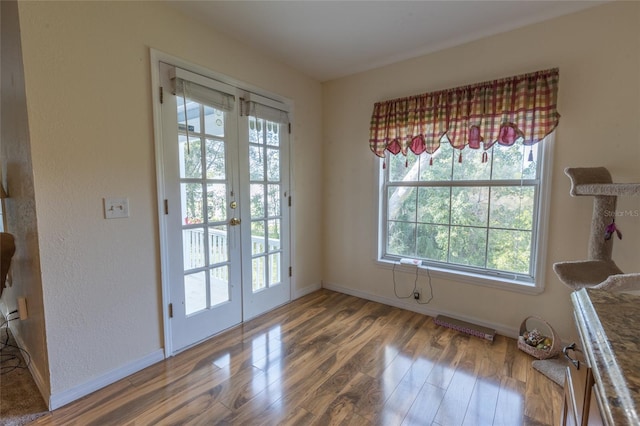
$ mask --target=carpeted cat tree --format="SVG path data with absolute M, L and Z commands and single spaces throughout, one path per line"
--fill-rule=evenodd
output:
M 612 259 L 612 253 L 613 241 L 615 237 L 622 238 L 621 232 L 615 227 L 615 212 L 618 196 L 640 196 L 640 183 L 613 183 L 609 171 L 603 167 L 593 168 L 566 168 L 565 173 L 571 180 L 571 186 L 570 195 L 575 196 L 590 196 L 594 197 L 591 231 L 588 249 L 588 259 L 583 261 L 569 261 L 554 263 L 553 269 L 561 281 L 574 290 L 586 287 L 613 291 L 640 290 L 640 273 L 624 273 L 620 270 Z M 567 362 L 564 356 L 556 359 L 535 360 L 532 365 L 536 369 L 559 385 L 563 386 Z
M 640 196 L 640 183 L 613 183 L 609 171 L 603 167 L 592 168 L 566 168 L 565 173 L 571 180 L 571 186 L 570 195 L 575 196 L 590 196 L 594 197 L 591 231 L 588 249 L 588 260 L 580 261 L 569 261 L 554 263 L 553 269 L 561 281 L 574 290 L 586 287 L 613 291 L 640 290 L 640 272 L 634 273 L 624 273 L 620 270 L 612 259 L 612 253 L 613 241 L 615 237 L 621 238 L 621 234 L 615 226 L 615 217 L 617 196 Z

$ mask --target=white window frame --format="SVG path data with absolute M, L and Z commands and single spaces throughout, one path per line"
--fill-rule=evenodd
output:
M 532 237 L 532 242 L 535 246 L 533 253 L 534 259 L 533 280 L 524 280 L 510 277 L 507 273 L 495 274 L 493 270 L 480 273 L 473 271 L 465 271 L 463 267 L 453 266 L 449 268 L 440 263 L 436 264 L 425 262 L 419 267 L 425 275 L 428 269 L 429 275 L 434 278 L 529 294 L 541 294 L 544 290 L 545 284 L 548 230 L 549 208 L 553 163 L 553 155 L 555 139 L 555 132 L 552 133 L 539 143 L 539 156 L 541 160 L 539 175 L 540 182 L 539 189 L 540 193 L 537 210 L 534 215 L 534 221 L 537 221 L 535 233 Z M 384 170 L 380 158 L 374 157 L 376 180 L 377 184 L 375 197 L 378 211 L 375 261 L 380 267 L 387 268 L 404 269 L 415 272 L 415 266 L 398 265 L 399 259 L 384 255 L 385 251 L 387 221 L 384 198 L 385 194 Z

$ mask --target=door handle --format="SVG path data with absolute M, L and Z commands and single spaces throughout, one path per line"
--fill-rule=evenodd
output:
M 580 364 L 579 360 L 572 358 L 568 353 L 571 349 L 571 351 L 575 351 L 576 344 L 574 343 L 573 343 L 563 348 L 563 353 L 566 358 L 579 370 L 580 368 Z
M 240 224 L 241 223 L 241 219 L 237 218 L 232 218 L 229 223 L 230 223 L 231 226 L 236 226 Z

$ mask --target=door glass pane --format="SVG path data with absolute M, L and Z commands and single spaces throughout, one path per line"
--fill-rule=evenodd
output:
M 278 149 L 274 149 L 268 148 L 267 153 L 268 162 L 267 175 L 268 181 L 275 182 L 279 181 L 280 177 L 280 152 Z
M 185 271 L 205 266 L 205 255 L 204 228 L 191 228 L 189 229 L 183 229 L 183 261 Z
M 214 306 L 226 302 L 230 300 L 229 287 L 229 281 L 228 266 L 226 266 L 210 269 L 210 293 L 211 301 L 210 306 Z
M 262 256 L 257 258 L 252 259 L 252 289 L 254 292 L 262 289 L 266 287 L 265 276 L 265 257 Z
M 224 120 L 223 111 L 218 110 L 208 106 L 204 106 L 205 129 L 205 133 L 209 135 L 224 137 Z
M 281 280 L 281 266 L 280 262 L 281 258 L 281 253 L 275 253 L 270 255 L 269 256 L 269 286 L 273 286 L 279 284 Z
M 279 137 L 279 124 L 270 122 L 267 122 L 267 141 L 266 141 L 268 145 L 279 146 L 280 142 Z
M 273 220 L 268 220 L 268 237 L 269 253 L 280 249 L 280 219 Z
M 206 139 L 206 179 L 225 179 L 226 172 L 225 167 L 225 149 L 224 142 L 220 140 L 214 140 Z
M 188 274 L 184 276 L 185 306 L 186 316 L 207 308 L 206 291 L 206 277 L 204 271 L 192 274 Z
M 264 178 L 264 161 L 263 148 L 259 146 L 253 146 L 253 145 L 249 147 L 249 173 L 251 181 L 262 181 Z
M 265 228 L 264 221 L 260 220 L 261 221 L 252 221 L 251 228 L 251 237 L 252 255 L 261 254 L 266 252 L 265 233 Z
M 189 121 L 185 124 L 185 110 L 182 98 L 178 100 L 177 110 L 178 118 L 178 147 L 180 174 L 183 262 L 185 271 L 201 270 L 184 275 L 185 306 L 186 314 L 190 315 L 229 300 L 229 267 L 228 263 L 230 258 L 227 221 L 226 147 L 224 137 L 225 112 L 191 101 L 187 101 L 186 112 Z M 214 222 L 213 226 L 205 226 L 204 222 Z M 223 222 L 217 226 L 215 222 Z
M 257 119 L 254 117 L 249 117 L 249 143 L 264 144 L 263 133 L 263 119 Z
M 264 188 L 264 184 L 250 184 L 250 203 L 251 219 L 263 218 L 265 215 L 265 211 Z
M 183 224 L 196 224 L 204 222 L 203 209 L 203 205 L 202 184 L 198 183 L 181 183 L 181 201 Z
M 225 222 L 227 217 L 226 210 L 227 206 L 226 199 L 226 184 L 207 184 L 208 190 L 207 194 L 208 198 L 208 218 L 209 222 Z
M 209 264 L 214 265 L 228 261 L 228 247 L 227 226 L 223 225 L 217 226 L 209 227 Z
M 202 176 L 201 146 L 199 138 L 191 136 L 189 137 L 189 141 L 187 144 L 187 137 L 181 134 L 179 137 L 179 151 L 180 173 L 180 178 L 195 178 L 200 179 Z
M 269 184 L 268 187 L 268 201 L 267 199 L 268 215 L 269 217 L 280 216 L 280 185 L 274 184 Z
M 200 132 L 201 105 L 199 103 L 186 99 L 186 106 L 188 121 L 188 128 L 185 124 L 185 108 L 184 110 L 185 103 L 183 97 L 177 97 L 177 107 L 178 127 L 179 131 L 185 131 L 188 129 L 189 132 Z
M 261 119 L 249 118 L 249 124 L 250 142 L 254 144 L 249 146 L 250 207 L 252 222 L 251 244 L 252 260 L 252 287 L 254 292 L 281 283 L 282 279 L 282 244 L 281 240 L 282 212 L 281 199 L 282 195 L 281 176 L 281 157 L 280 124 Z

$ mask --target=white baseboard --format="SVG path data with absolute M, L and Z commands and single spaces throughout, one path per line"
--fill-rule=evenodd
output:
M 49 389 L 47 382 L 35 363 L 31 362 L 28 362 L 27 366 L 36 385 L 41 395 L 45 401 L 48 399 Z M 33 353 L 22 338 L 22 336 L 14 326 L 9 321 L 8 326 L 16 342 L 17 346 L 25 350 L 29 354 Z M 0 309 L 4 317 L 7 318 L 10 312 L 8 307 L 4 301 L 0 301 Z
M 47 401 L 49 393 L 49 388 L 43 376 L 40 371 L 37 367 L 34 362 L 28 362 L 28 368 L 34 381 L 44 400 Z M 10 327 L 13 336 L 16 342 L 17 346 L 23 349 L 29 354 L 33 353 L 29 349 L 22 337 L 17 331 L 14 327 Z
M 294 289 L 292 297 L 292 300 L 294 300 L 302 297 L 313 292 L 321 289 L 323 284 L 319 283 L 315 284 L 309 285 L 300 289 Z
M 117 381 L 149 366 L 163 360 L 165 356 L 163 349 L 159 349 L 143 357 L 124 366 L 111 371 L 85 383 L 56 394 L 50 394 L 49 387 L 41 372 L 33 362 L 28 363 L 29 370 L 44 400 L 48 402 L 48 409 L 52 411 Z M 17 345 L 29 353 L 31 352 L 15 327 L 10 327 L 12 333 Z M 0 301 L 0 310 L 5 317 L 7 316 L 9 311 L 5 301 Z
M 434 317 L 438 315 L 445 315 L 475 324 L 490 328 L 495 329 L 498 334 L 513 338 L 517 338 L 519 334 L 519 329 L 500 324 L 487 322 L 478 318 L 470 317 L 462 313 L 458 312 L 443 310 L 436 310 L 431 308 L 427 305 L 420 305 L 412 301 L 400 300 L 377 295 L 367 292 L 356 290 L 331 283 L 323 282 L 323 288 L 384 304 Z
M 87 382 L 64 391 L 51 395 L 49 399 L 49 410 L 54 410 L 74 401 L 143 369 L 165 359 L 164 349 L 159 349 L 137 360 L 99 376 Z

